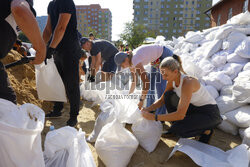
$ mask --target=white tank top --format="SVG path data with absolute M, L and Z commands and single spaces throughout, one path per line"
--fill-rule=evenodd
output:
M 191 101 L 189 102 L 195 106 L 202 106 L 210 104 L 216 104 L 216 101 L 215 100 L 206 89 L 201 83 L 200 85 L 200 89 L 193 93 L 192 94 Z M 183 83 L 183 79 L 187 76 L 183 74 L 181 74 L 180 84 L 177 88 L 175 85 L 175 83 L 173 80 L 173 84 L 174 90 L 179 98 L 181 97 L 181 92 Z

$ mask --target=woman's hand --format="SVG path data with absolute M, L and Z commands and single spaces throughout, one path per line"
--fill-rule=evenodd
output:
M 142 108 L 141 111 L 150 112 L 147 108 Z
M 142 113 L 142 115 L 145 119 L 150 120 L 155 120 L 155 115 L 143 110 L 141 111 Z

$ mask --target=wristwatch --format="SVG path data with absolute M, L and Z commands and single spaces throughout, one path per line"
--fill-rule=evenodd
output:
M 155 121 L 158 121 L 158 114 L 155 114 Z

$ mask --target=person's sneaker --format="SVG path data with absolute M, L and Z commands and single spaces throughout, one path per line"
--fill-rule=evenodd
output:
M 73 127 L 77 124 L 77 118 L 71 118 L 67 121 L 67 125 Z
M 53 112 L 53 111 L 45 115 L 46 118 L 59 118 L 63 115 L 62 114 L 61 112 Z
M 201 143 L 209 144 L 209 142 L 213 133 L 213 130 L 210 130 L 210 132 L 207 136 L 207 134 L 202 134 L 199 139 L 198 141 L 203 142 Z

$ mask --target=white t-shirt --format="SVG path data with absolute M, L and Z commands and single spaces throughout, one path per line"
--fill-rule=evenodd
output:
M 137 48 L 133 51 L 132 63 L 134 67 L 138 64 L 141 63 L 143 64 L 141 65 L 147 65 L 147 64 L 156 60 L 162 55 L 163 51 L 163 46 L 155 44 L 151 44 L 149 45 L 143 45 Z

